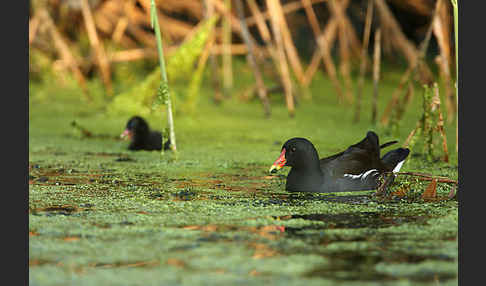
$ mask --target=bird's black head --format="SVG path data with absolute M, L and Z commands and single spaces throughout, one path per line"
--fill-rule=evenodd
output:
M 138 135 L 147 134 L 149 131 L 149 127 L 147 123 L 142 117 L 138 116 L 132 116 L 134 117 L 130 118 L 126 125 L 124 132 L 121 134 L 121 138 L 125 138 L 128 137 L 128 139 L 132 139 L 132 138 L 137 136 Z
M 275 172 L 285 166 L 289 166 L 294 168 L 303 169 L 309 167 L 319 167 L 319 160 L 317 151 L 312 143 L 308 140 L 304 138 L 292 138 L 285 142 L 282 147 L 280 155 L 271 167 L 270 170 L 271 173 Z

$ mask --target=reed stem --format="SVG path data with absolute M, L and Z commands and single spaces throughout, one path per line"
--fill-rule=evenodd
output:
M 165 63 L 162 43 L 162 39 L 159 25 L 158 18 L 155 1 L 151 0 L 150 12 L 151 18 L 151 23 L 152 27 L 155 31 L 158 51 L 161 74 L 162 81 L 161 86 L 164 94 L 165 102 L 167 105 L 167 113 L 169 129 L 170 143 L 170 149 L 176 153 L 176 141 L 173 120 L 172 107 L 169 89 Z M 162 150 L 163 153 L 163 147 Z

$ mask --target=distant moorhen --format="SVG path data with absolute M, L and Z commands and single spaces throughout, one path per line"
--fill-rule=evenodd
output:
M 151 131 L 148 124 L 142 117 L 138 116 L 133 116 L 127 123 L 124 132 L 119 136 L 122 138 L 131 140 L 131 141 L 128 147 L 129 150 L 161 150 L 162 146 L 162 136 L 161 132 L 155 131 Z M 168 150 L 170 146 L 170 140 L 167 140 L 164 144 L 164 150 Z
M 284 143 L 279 157 L 270 168 L 271 173 L 275 172 L 285 166 L 290 166 L 291 170 L 288 174 L 286 184 L 286 190 L 290 192 L 337 192 L 367 190 L 377 189 L 379 183 L 378 180 L 379 175 L 384 172 L 398 172 L 410 151 L 408 148 L 399 148 L 392 150 L 387 153 L 380 159 L 380 149 L 396 143 L 398 141 L 391 141 L 380 146 L 378 137 L 376 133 L 369 131 L 364 139 L 358 143 L 350 146 L 344 151 L 334 155 L 319 160 L 318 154 L 313 144 L 305 138 L 293 138 Z

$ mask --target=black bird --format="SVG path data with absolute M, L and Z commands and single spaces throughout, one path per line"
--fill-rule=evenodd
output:
M 290 192 L 335 192 L 369 190 L 376 189 L 379 183 L 378 180 L 379 175 L 384 172 L 398 172 L 410 151 L 408 148 L 398 148 L 390 151 L 380 158 L 380 149 L 398 142 L 396 141 L 388 142 L 380 146 L 378 137 L 376 133 L 369 131 L 364 139 L 356 144 L 352 145 L 342 152 L 319 160 L 317 151 L 312 143 L 304 138 L 293 138 L 284 143 L 279 157 L 270 168 L 271 173 L 275 172 L 285 166 L 290 166 L 291 170 L 288 174 L 286 184 L 286 190 Z
M 161 132 L 157 131 L 151 131 L 148 124 L 142 117 L 138 116 L 133 116 L 127 123 L 124 132 L 119 136 L 122 138 L 131 140 L 131 141 L 128 147 L 129 150 L 161 150 L 162 146 L 162 140 L 163 138 Z M 170 145 L 170 140 L 167 140 L 164 144 L 164 150 L 168 150 Z

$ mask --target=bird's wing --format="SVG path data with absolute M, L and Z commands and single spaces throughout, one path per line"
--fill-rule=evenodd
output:
M 358 175 L 363 174 L 370 170 L 375 169 L 379 170 L 383 169 L 380 159 L 380 148 L 388 146 L 394 143 L 394 141 L 383 144 L 381 147 L 378 142 L 378 137 L 375 133 L 370 131 L 363 140 L 349 147 L 344 151 L 329 157 L 320 160 L 321 169 L 330 175 L 335 178 L 342 177 L 346 174 L 353 175 Z

